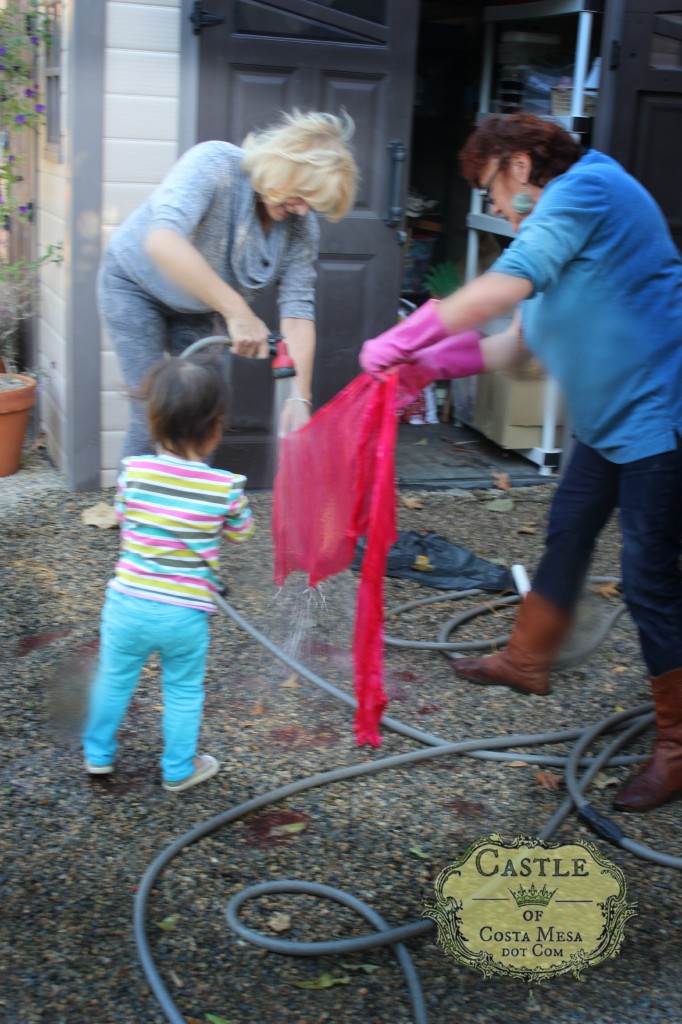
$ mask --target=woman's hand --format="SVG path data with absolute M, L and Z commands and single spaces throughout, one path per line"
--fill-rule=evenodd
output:
M 280 416 L 278 427 L 278 436 L 283 437 L 292 432 L 304 426 L 309 420 L 312 413 L 312 403 L 305 399 L 296 397 L 291 397 L 285 401 Z
M 247 308 L 245 312 L 225 317 L 228 333 L 232 343 L 231 347 L 234 354 L 254 358 L 268 358 L 270 354 L 268 339 L 268 326 Z

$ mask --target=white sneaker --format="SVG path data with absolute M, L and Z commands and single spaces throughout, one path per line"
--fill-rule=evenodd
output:
M 192 774 L 181 780 L 172 782 L 166 781 L 163 782 L 163 788 L 170 792 L 179 792 L 196 785 L 208 779 L 217 774 L 220 769 L 220 762 L 213 755 L 204 754 L 195 758 L 195 768 Z
M 86 759 L 84 762 L 84 766 L 87 773 L 91 775 L 103 775 L 112 773 L 114 770 L 114 764 L 96 765 L 90 762 Z

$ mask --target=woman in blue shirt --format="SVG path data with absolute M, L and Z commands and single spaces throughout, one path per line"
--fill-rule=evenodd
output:
M 517 236 L 487 272 L 439 303 L 428 302 L 409 318 L 363 346 L 360 362 L 372 374 L 406 362 L 437 377 L 457 377 L 511 366 L 534 353 L 561 386 L 577 440 L 553 501 L 544 553 L 506 649 L 490 657 L 457 659 L 456 673 L 482 685 L 507 685 L 524 694 L 548 694 L 550 665 L 568 631 L 598 535 L 617 506 L 620 511 L 623 592 L 637 628 L 655 702 L 657 736 L 652 758 L 615 796 L 616 809 L 646 811 L 682 794 L 682 311 L 682 262 L 662 213 L 650 194 L 614 160 L 596 151 L 582 152 L 578 143 L 559 126 L 522 113 L 506 119 L 491 118 L 473 132 L 460 156 L 464 177 L 488 196 L 494 212 L 507 217 Z M 485 338 L 471 330 L 517 307 L 510 329 Z

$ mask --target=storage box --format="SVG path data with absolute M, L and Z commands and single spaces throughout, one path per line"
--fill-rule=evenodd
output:
M 573 89 L 570 87 L 555 87 L 551 89 L 551 110 L 552 114 L 561 115 L 570 115 L 571 109 Z M 583 116 L 591 116 L 595 114 L 598 94 L 596 91 L 586 91 L 583 94 Z
M 542 443 L 546 379 L 514 379 L 514 375 L 507 371 L 497 371 L 481 375 L 477 379 L 475 411 L 472 426 L 500 446 L 517 450 L 540 447 Z M 551 447 L 561 447 L 561 431 L 557 429 Z M 561 425 L 563 418 L 561 406 L 557 412 L 557 427 Z

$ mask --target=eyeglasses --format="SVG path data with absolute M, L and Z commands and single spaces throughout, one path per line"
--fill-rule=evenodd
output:
M 498 165 L 489 178 L 485 185 L 479 189 L 479 193 L 484 202 L 491 202 L 491 196 L 490 191 L 494 181 L 501 168 L 499 164 Z

